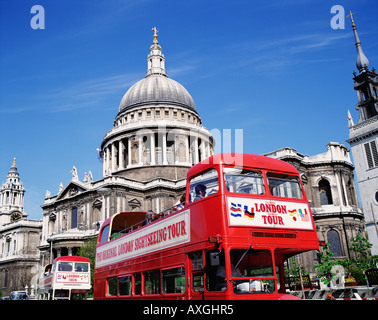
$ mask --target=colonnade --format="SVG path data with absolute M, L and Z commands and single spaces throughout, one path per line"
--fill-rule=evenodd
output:
M 208 137 L 204 136 L 196 136 L 183 133 L 161 132 L 151 132 L 143 134 L 131 135 L 114 140 L 103 147 L 102 159 L 103 157 L 103 176 L 106 176 L 113 172 L 139 166 L 150 165 L 186 165 L 190 166 L 212 155 L 213 146 Z
M 24 190 L 20 190 L 9 188 L 5 189 L 7 190 L 2 190 L 0 194 L 0 205 L 3 206 L 10 206 L 23 207 L 24 197 Z

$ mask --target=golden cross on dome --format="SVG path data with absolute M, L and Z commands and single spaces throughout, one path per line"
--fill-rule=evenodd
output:
M 152 31 L 154 31 L 154 35 L 153 36 L 154 38 L 153 43 L 156 44 L 158 43 L 157 38 L 157 33 L 159 32 L 156 28 L 155 26 L 153 29 L 152 27 Z
M 349 18 L 350 16 L 352 23 L 352 27 L 354 25 L 355 27 L 355 25 L 353 17 L 353 14 L 350 10 L 350 14 L 345 18 Z

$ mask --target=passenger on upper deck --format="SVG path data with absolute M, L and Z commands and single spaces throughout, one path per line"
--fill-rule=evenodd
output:
M 199 184 L 195 186 L 195 196 L 194 201 L 200 200 L 201 199 L 205 197 L 206 195 L 206 186 L 202 184 Z
M 179 200 L 174 206 L 176 210 L 182 210 L 180 209 L 184 208 L 185 202 L 185 194 L 186 193 L 182 194 Z
M 144 220 L 142 225 L 144 225 L 142 226 L 152 223 L 150 222 L 156 218 L 153 216 L 157 215 L 151 210 L 148 210 L 146 213 L 145 220 Z

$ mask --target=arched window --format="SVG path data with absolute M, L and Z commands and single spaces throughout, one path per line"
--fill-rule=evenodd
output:
M 338 257 L 342 256 L 342 252 L 340 239 L 339 234 L 336 230 L 332 230 L 332 229 L 327 232 L 327 240 L 330 245 L 329 249 L 334 255 L 334 257 Z
M 333 204 L 331 189 L 330 185 L 328 181 L 324 179 L 321 179 L 319 183 L 319 189 L 320 201 L 321 205 L 328 205 Z

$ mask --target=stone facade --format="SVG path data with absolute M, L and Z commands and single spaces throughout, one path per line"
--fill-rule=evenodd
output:
M 289 162 L 297 168 L 300 174 L 311 208 L 319 240 L 327 242 L 331 244 L 330 250 L 334 253 L 334 258 L 342 259 L 347 257 L 351 259 L 350 244 L 351 239 L 359 234 L 364 235 L 364 216 L 358 204 L 358 200 L 355 188 L 353 171 L 354 167 L 350 159 L 349 151 L 345 146 L 331 141 L 327 146 L 327 152 L 312 156 L 303 155 L 291 148 L 283 148 L 265 155 Z M 311 272 L 315 272 L 313 267 L 317 262 L 317 256 L 315 251 L 301 254 L 300 260 L 305 269 Z

